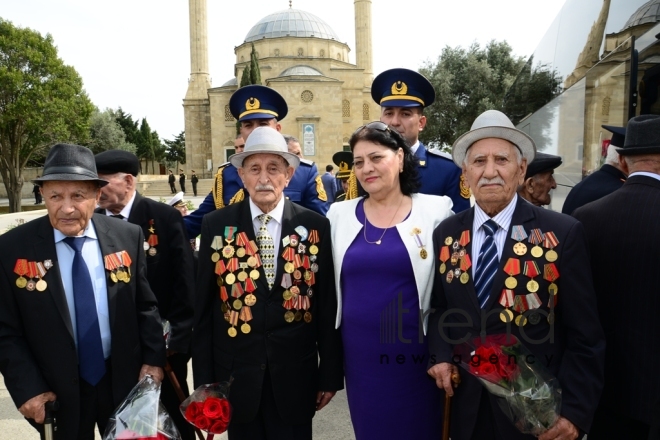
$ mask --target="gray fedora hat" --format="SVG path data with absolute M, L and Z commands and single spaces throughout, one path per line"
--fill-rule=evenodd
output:
M 660 115 L 640 115 L 629 120 L 627 125 L 624 146 L 615 150 L 621 155 L 660 154 Z
M 460 136 L 454 143 L 452 147 L 452 158 L 457 166 L 462 167 L 468 149 L 477 141 L 487 138 L 498 138 L 506 140 L 514 144 L 521 152 L 528 164 L 533 161 L 536 153 L 536 147 L 532 138 L 525 133 L 515 128 L 515 127 L 507 116 L 501 112 L 496 110 L 488 110 L 477 117 L 471 127 L 471 130 Z
M 254 129 L 247 138 L 243 152 L 232 155 L 228 160 L 237 168 L 242 167 L 244 159 L 255 154 L 275 154 L 283 157 L 294 169 L 298 167 L 301 159 L 297 156 L 288 152 L 287 144 L 282 134 L 273 128 L 264 126 Z
M 41 184 L 46 181 L 92 181 L 97 182 L 100 186 L 104 186 L 108 184 L 107 180 L 99 179 L 96 168 L 94 155 L 91 150 L 83 146 L 67 144 L 56 144 L 50 150 L 45 161 L 43 172 L 41 177 L 33 180 L 32 183 Z

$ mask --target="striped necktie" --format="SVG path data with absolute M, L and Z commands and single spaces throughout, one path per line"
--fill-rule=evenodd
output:
M 266 226 L 272 218 L 272 217 L 266 214 L 262 214 L 257 217 L 261 223 L 259 230 L 256 237 L 257 243 L 260 249 L 260 253 L 269 289 L 273 288 L 275 277 L 275 263 L 274 244 L 273 239 L 269 233 Z
M 494 237 L 494 233 L 498 230 L 498 225 L 491 218 L 482 224 L 486 237 L 481 247 L 478 258 L 478 266 L 476 269 L 475 279 L 474 283 L 478 301 L 481 308 L 484 308 L 489 298 L 495 276 L 499 263 L 498 255 Z

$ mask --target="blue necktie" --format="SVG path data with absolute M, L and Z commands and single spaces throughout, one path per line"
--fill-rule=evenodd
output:
M 98 318 L 92 281 L 86 264 L 81 253 L 82 247 L 85 241 L 85 237 L 64 237 L 65 243 L 75 251 L 72 267 L 72 277 L 75 306 L 79 364 L 80 377 L 91 385 L 96 385 L 106 372 Z
M 478 258 L 478 265 L 476 272 L 474 283 L 478 301 L 481 308 L 484 308 L 488 300 L 493 283 L 494 278 L 498 268 L 499 262 L 495 241 L 493 236 L 498 227 L 497 223 L 490 219 L 483 223 L 482 227 L 486 235 L 486 237 L 481 247 Z

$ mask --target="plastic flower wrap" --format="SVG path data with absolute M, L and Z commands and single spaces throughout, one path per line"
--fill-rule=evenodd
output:
M 514 335 L 490 335 L 485 338 L 480 337 L 457 346 L 455 350 L 455 360 L 460 360 L 460 365 L 479 380 L 488 391 L 496 397 L 500 408 L 521 433 L 538 436 L 554 425 L 558 418 L 561 405 L 561 389 L 558 380 L 548 372 L 528 349 Z
M 215 434 L 221 434 L 226 431 L 231 419 L 232 409 L 228 399 L 230 382 L 226 382 L 203 385 L 198 388 L 180 405 L 180 409 L 185 419 L 191 424 L 197 428 L 208 433 L 207 440 L 211 440 Z
M 103 440 L 125 440 L 129 439 L 148 440 L 180 440 L 181 438 L 169 415 L 159 402 L 160 392 L 160 385 L 155 382 L 151 376 L 145 376 L 131 391 L 109 419 L 108 424 L 103 435 Z

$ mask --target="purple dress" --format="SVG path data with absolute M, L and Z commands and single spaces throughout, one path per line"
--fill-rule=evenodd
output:
M 341 331 L 344 346 L 346 389 L 352 422 L 357 440 L 384 439 L 437 439 L 441 437 L 442 409 L 441 393 L 427 373 L 428 356 L 427 343 L 419 323 L 419 302 L 413 270 L 407 251 L 396 228 L 392 227 L 385 232 L 380 245 L 366 243 L 363 228 L 346 252 L 341 269 L 341 283 L 343 298 Z M 367 223 L 367 238 L 375 242 L 384 230 Z M 362 200 L 356 207 L 357 218 L 364 226 L 365 218 Z

